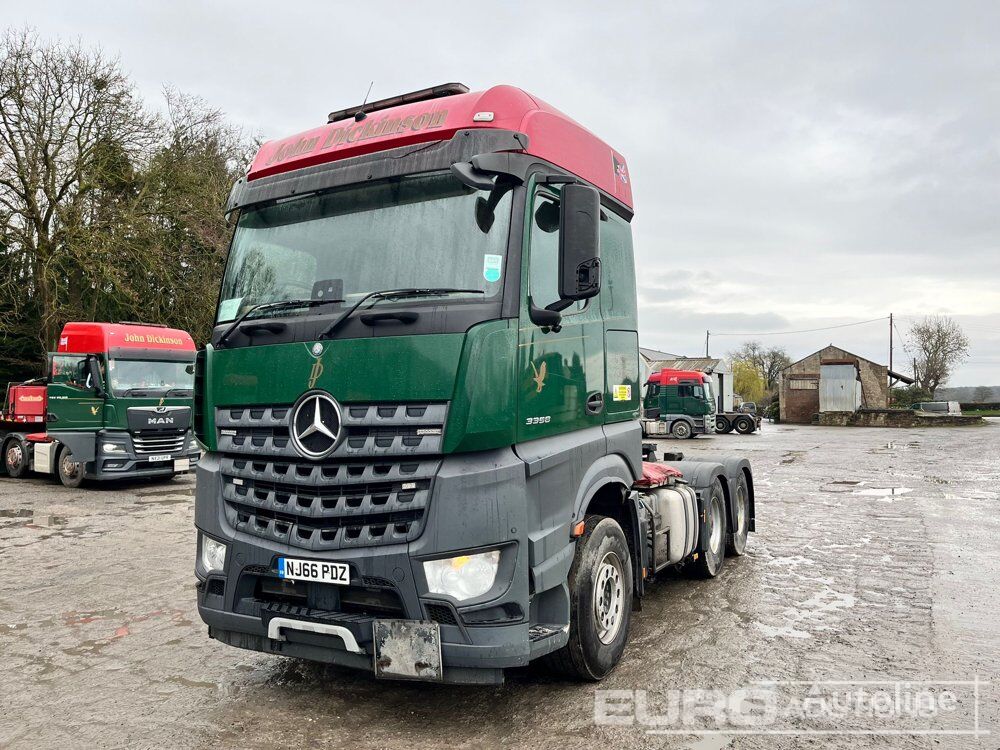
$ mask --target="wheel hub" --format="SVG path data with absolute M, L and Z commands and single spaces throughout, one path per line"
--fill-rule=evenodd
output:
M 594 617 L 600 641 L 605 644 L 612 643 L 619 632 L 624 616 L 625 593 L 624 591 L 622 563 L 616 553 L 608 552 L 598 565 L 594 588 Z
M 72 460 L 67 456 L 62 459 L 62 469 L 64 476 L 70 479 L 75 479 L 80 467 L 79 463 Z
M 13 467 L 19 466 L 22 460 L 23 456 L 22 450 L 20 445 L 14 442 L 8 449 L 6 459 L 7 457 L 7 465 Z

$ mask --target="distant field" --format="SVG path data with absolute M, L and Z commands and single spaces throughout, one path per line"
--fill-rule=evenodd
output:
M 985 410 L 963 410 L 963 415 L 968 415 L 986 417 L 995 417 L 1000 416 L 1000 409 L 989 409 Z

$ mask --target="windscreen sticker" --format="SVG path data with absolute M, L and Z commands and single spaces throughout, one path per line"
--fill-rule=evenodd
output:
M 224 300 L 219 303 L 218 321 L 223 322 L 235 319 L 243 299 L 243 297 L 237 297 Z
M 629 384 L 619 384 L 614 386 L 613 391 L 613 401 L 631 401 L 632 397 L 632 386 Z
M 503 258 L 501 255 L 491 254 L 484 254 L 483 276 L 487 282 L 494 283 L 498 281 L 501 277 L 502 262 Z

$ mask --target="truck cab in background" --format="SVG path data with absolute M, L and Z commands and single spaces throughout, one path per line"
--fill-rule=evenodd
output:
M 26 476 L 30 471 L 57 475 L 64 485 L 77 488 L 85 479 L 102 480 L 142 477 L 167 478 L 193 469 L 201 453 L 191 430 L 191 405 L 195 351 L 193 341 L 188 333 L 151 324 L 70 322 L 63 328 L 56 351 L 49 354 L 46 377 L 20 384 L 9 384 L 0 418 L 0 445 L 5 473 L 13 477 Z
M 262 146 L 247 175 L 234 186 L 228 207 L 236 226 L 222 283 L 215 330 L 196 367 L 195 430 L 207 451 L 198 467 L 195 508 L 198 609 L 211 637 L 236 647 L 354 667 L 387 678 L 483 683 L 502 682 L 504 670 L 543 657 L 577 678 L 599 680 L 617 664 L 628 642 L 632 607 L 661 569 L 681 564 L 710 577 L 720 573 L 726 552 L 741 555 L 753 525 L 753 477 L 744 458 L 665 468 L 643 463 L 631 183 L 624 157 L 557 109 L 515 87 L 501 86 L 474 93 L 457 83 L 331 113 L 327 124 Z
M 761 419 L 754 414 L 718 412 L 710 374 L 692 370 L 664 369 L 652 373 L 647 381 L 643 398 L 642 422 L 643 434 L 647 437 L 669 437 L 685 439 L 707 434 L 728 433 L 734 429 L 741 434 L 749 434 L 760 428 Z

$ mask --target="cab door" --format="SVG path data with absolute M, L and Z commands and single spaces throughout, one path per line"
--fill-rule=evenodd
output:
M 558 300 L 559 192 L 554 186 L 534 186 L 528 205 L 522 266 L 522 306 L 520 318 L 517 391 L 518 395 L 518 417 L 517 440 L 522 442 L 603 424 L 605 417 L 605 387 L 604 334 L 599 295 L 576 303 L 562 311 L 561 330 L 544 329 L 532 322 L 529 316 L 530 304 L 541 309 Z
M 103 414 L 104 400 L 97 396 L 96 387 L 88 370 L 88 354 L 51 354 L 49 366 L 49 382 L 47 387 L 49 420 L 48 427 L 49 431 L 99 429 L 103 424 Z

